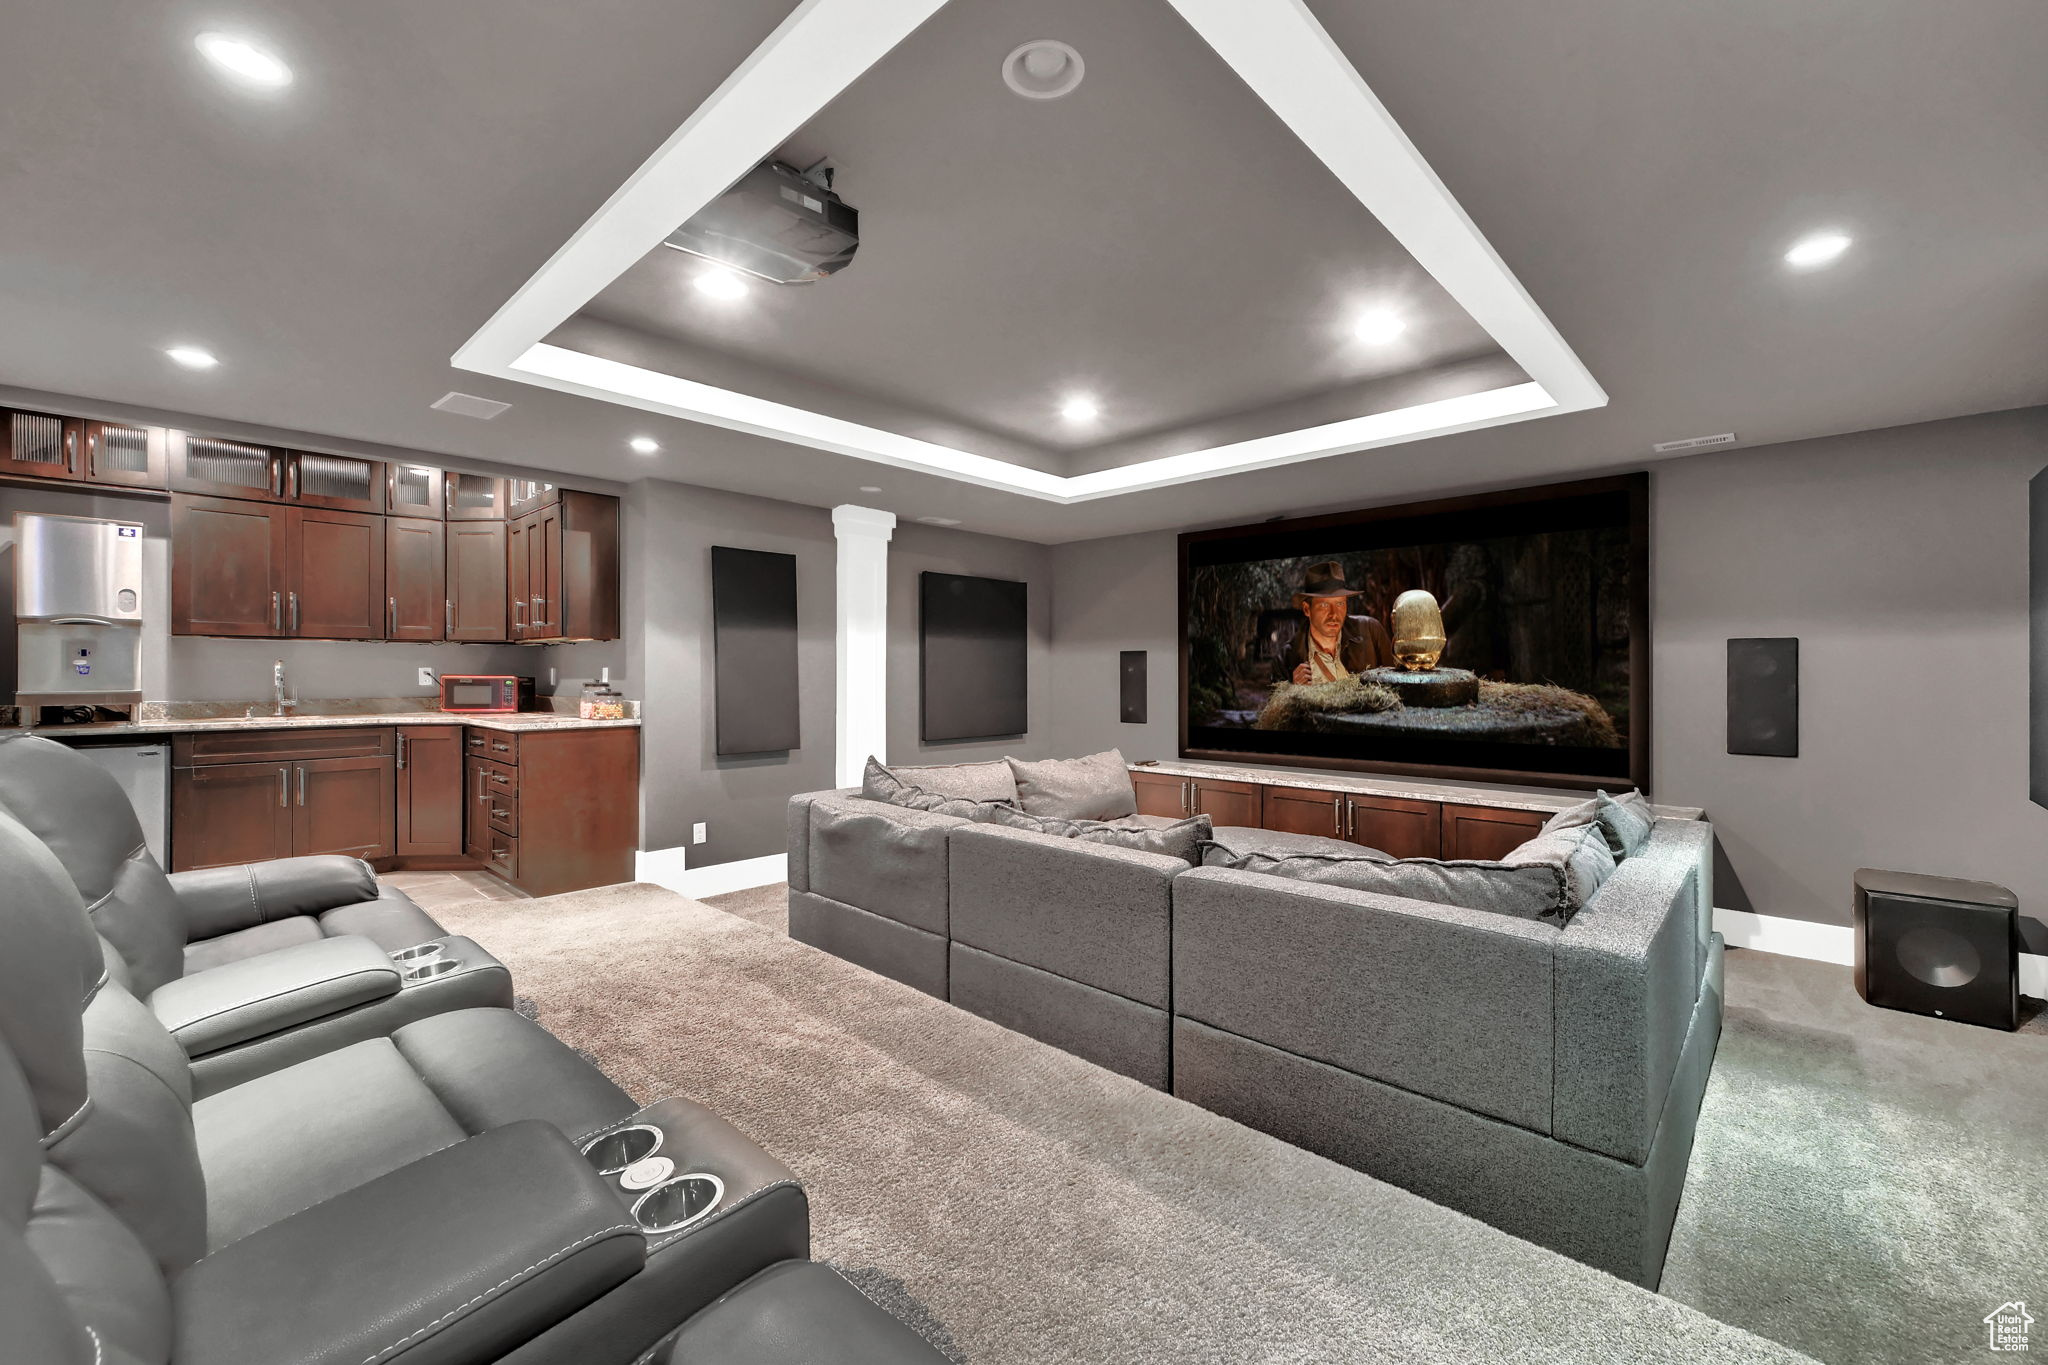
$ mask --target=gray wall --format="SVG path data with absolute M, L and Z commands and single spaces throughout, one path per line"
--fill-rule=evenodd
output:
M 1059 693 L 1052 674 L 1052 627 L 1055 599 L 1052 548 L 1038 544 L 912 523 L 899 524 L 889 546 L 888 761 L 895 763 L 942 763 L 974 761 L 1005 756 L 1040 757 L 1056 752 L 1052 733 Z M 952 741 L 927 744 L 919 739 L 920 678 L 918 629 L 920 573 L 939 572 L 1023 581 L 1027 585 L 1027 732 L 1024 736 L 986 741 Z
M 656 849 L 689 844 L 692 823 L 707 823 L 707 842 L 688 847 L 687 865 L 694 867 L 779 853 L 785 848 L 783 814 L 789 795 L 834 786 L 836 551 L 829 510 L 653 480 L 633 485 L 627 493 L 626 642 L 621 646 L 574 646 L 561 648 L 563 681 L 623 658 L 627 693 L 643 700 L 642 848 Z M 797 557 L 801 746 L 785 754 L 722 759 L 716 755 L 709 551 L 714 544 L 793 554 Z
M 1819 922 L 1848 923 L 1852 871 L 1864 865 L 1991 880 L 2010 886 L 2033 912 L 2048 906 L 2048 811 L 2028 799 L 2028 480 L 2048 462 L 2048 409 L 2035 409 L 1663 462 L 1652 476 L 1653 791 L 1659 800 L 1707 807 L 1727 859 L 1716 895 L 1721 906 Z M 1177 742 L 1175 536 L 1150 534 L 1060 545 L 1055 551 L 1055 750 L 1071 753 L 1117 745 L 1131 758 L 1172 756 Z M 1788 760 L 1725 754 L 1725 640 L 1782 634 L 1802 640 L 1802 757 Z M 1150 723 L 1117 723 L 1117 651 L 1151 649 Z

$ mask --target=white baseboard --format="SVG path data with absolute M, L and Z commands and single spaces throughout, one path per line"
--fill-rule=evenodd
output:
M 635 880 L 662 886 L 683 895 L 698 899 L 781 882 L 787 880 L 787 854 L 778 854 L 694 868 L 687 867 L 688 845 L 639 851 L 636 856 Z
M 1854 964 L 1854 930 L 1850 926 L 1821 924 L 1716 907 L 1713 926 L 1731 946 L 1844 965 Z M 2020 993 L 2037 998 L 2048 998 L 2048 956 L 2020 953 L 2018 959 L 2018 984 Z

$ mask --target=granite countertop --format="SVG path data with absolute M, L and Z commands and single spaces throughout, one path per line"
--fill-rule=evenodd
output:
M 283 716 L 267 714 L 243 715 L 250 703 L 143 703 L 135 721 L 21 727 L 23 732 L 58 738 L 75 738 L 166 735 L 219 731 L 247 731 L 386 726 L 465 726 L 512 733 L 639 727 L 638 716 L 606 720 L 585 720 L 572 713 L 539 710 L 513 713 L 451 713 L 429 708 L 413 699 L 379 699 L 312 701 Z
M 1203 761 L 1164 759 L 1143 766 L 1133 765 L 1134 770 L 1172 776 L 1205 778 L 1326 791 L 1342 791 L 1398 798 L 1553 813 L 1582 802 L 1592 794 L 1588 791 L 1535 789 L 1328 770 L 1309 770 Z M 1652 805 L 1662 818 L 1699 819 L 1705 814 L 1700 807 Z M 1625 780 L 1616 782 L 1616 790 L 1632 789 Z

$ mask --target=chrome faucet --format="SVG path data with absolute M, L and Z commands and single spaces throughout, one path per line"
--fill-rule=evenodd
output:
M 287 708 L 296 707 L 298 699 L 286 695 L 285 665 L 280 658 L 273 663 L 273 715 L 281 717 L 285 715 Z

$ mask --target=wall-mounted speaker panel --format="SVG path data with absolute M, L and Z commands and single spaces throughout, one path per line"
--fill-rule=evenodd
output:
M 792 555 L 715 546 L 711 549 L 714 648 L 716 752 L 721 756 L 795 750 L 800 744 L 796 557 Z
M 1730 639 L 1727 643 L 1727 752 L 1731 754 L 1794 757 L 1799 755 L 1798 644 L 1796 637 Z
M 932 572 L 920 574 L 920 638 L 921 738 L 926 741 L 1008 738 L 1023 735 L 1028 729 L 1027 660 L 1028 651 L 1027 584 L 1020 582 Z
M 1119 681 L 1120 695 L 1119 719 L 1123 723 L 1143 724 L 1147 719 L 1147 652 L 1142 650 L 1120 651 Z

